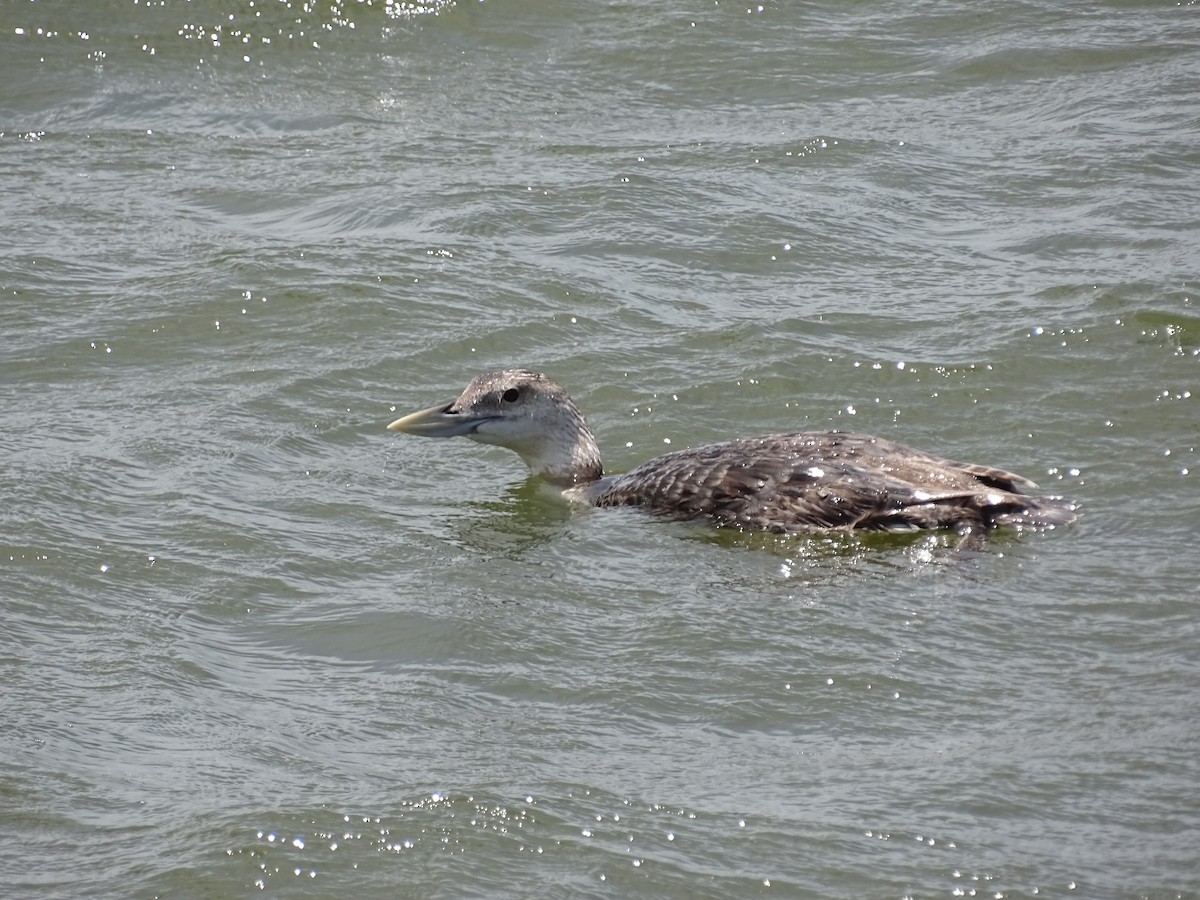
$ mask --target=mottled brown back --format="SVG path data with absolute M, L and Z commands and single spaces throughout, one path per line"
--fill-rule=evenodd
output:
M 1065 524 L 1075 518 L 1072 506 L 1064 501 L 1031 497 L 1018 491 L 1035 485 L 1026 479 L 999 469 L 959 463 L 872 436 L 835 432 L 789 434 L 739 440 L 665 454 L 615 479 L 593 500 L 596 506 L 638 506 L 654 514 L 679 519 L 705 518 L 721 525 L 778 533 L 805 532 L 829 528 L 895 531 L 948 527 L 966 531 L 1003 525 L 1047 526 Z

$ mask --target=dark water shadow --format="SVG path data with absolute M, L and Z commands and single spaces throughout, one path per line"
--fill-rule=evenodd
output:
M 572 518 L 573 509 L 559 494 L 535 478 L 510 485 L 499 499 L 465 502 L 462 513 L 454 514 L 449 523 L 452 539 L 464 548 L 480 554 L 517 558 L 535 548 L 546 545 L 564 533 L 566 523 Z

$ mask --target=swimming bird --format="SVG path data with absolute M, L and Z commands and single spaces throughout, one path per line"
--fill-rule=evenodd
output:
M 605 476 L 596 439 L 585 418 L 564 388 L 544 375 L 518 368 L 476 376 L 455 400 L 403 416 L 386 426 L 392 431 L 437 438 L 461 437 L 514 450 L 534 473 L 559 488 L 566 498 L 596 507 L 632 506 L 671 519 L 696 519 L 748 531 L 806 533 L 826 530 L 900 532 L 951 527 L 966 538 L 999 526 L 1052 527 L 1075 520 L 1075 506 L 1060 498 L 1031 496 L 1023 491 L 1037 488 L 1032 481 L 1001 469 L 957 462 L 870 435 L 838 431 L 778 434 L 725 442 L 663 454 L 623 474 Z

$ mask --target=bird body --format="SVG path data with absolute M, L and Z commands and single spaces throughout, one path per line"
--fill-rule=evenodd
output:
M 517 369 L 477 376 L 454 402 L 408 415 L 389 424 L 388 429 L 431 437 L 465 436 L 480 442 L 507 446 L 523 457 L 533 472 L 559 485 L 568 499 L 598 507 L 633 506 L 669 519 L 696 519 L 749 531 L 803 533 L 827 530 L 910 531 L 948 527 L 968 535 L 999 526 L 1052 527 L 1075 520 L 1074 505 L 1061 499 L 1034 497 L 1021 491 L 1037 488 L 1032 481 L 1000 469 L 956 462 L 877 437 L 840 431 L 780 434 L 736 440 L 673 452 L 654 458 L 624 474 L 604 476 L 597 443 L 581 412 L 561 386 L 540 374 Z

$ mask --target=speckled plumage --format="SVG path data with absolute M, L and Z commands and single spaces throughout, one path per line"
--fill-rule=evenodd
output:
M 956 462 L 870 435 L 839 432 L 781 434 L 726 442 L 673 452 L 651 460 L 622 475 L 602 477 L 599 451 L 585 419 L 563 388 L 539 373 L 509 370 L 476 377 L 456 401 L 397 419 L 388 428 L 426 436 L 462 436 L 511 448 L 523 457 L 533 471 L 561 485 L 567 498 L 600 507 L 635 506 L 655 515 L 676 519 L 699 519 L 746 530 L 785 533 L 856 529 L 895 532 L 949 527 L 967 535 L 999 526 L 1053 527 L 1075 520 L 1074 505 L 1061 499 L 1033 497 L 1020 491 L 1037 487 L 1029 480 L 1003 470 Z

